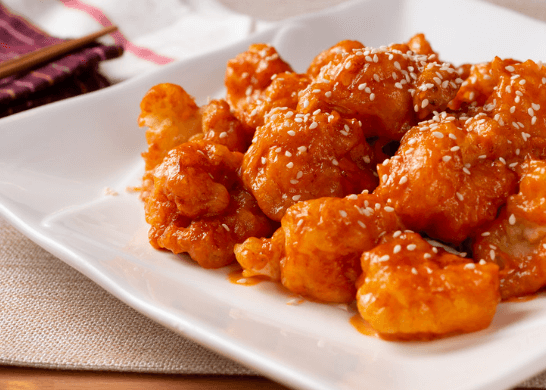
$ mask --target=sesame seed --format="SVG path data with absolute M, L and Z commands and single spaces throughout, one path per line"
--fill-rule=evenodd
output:
M 395 85 L 396 88 L 401 89 L 403 88 L 401 83 L 400 82 L 396 82 Z
M 314 111 L 313 114 L 314 115 L 318 115 L 321 111 L 321 109 L 318 109 Z
M 429 102 L 429 100 L 428 99 L 424 99 L 422 102 L 421 107 L 424 108 L 428 106 Z
M 540 109 L 540 105 L 538 104 L 532 103 L 531 105 L 534 110 L 537 111 Z
M 413 266 L 411 270 L 412 274 L 416 275 L 419 273 L 417 271 Z
M 360 226 L 365 229 L 366 227 L 366 226 L 362 221 L 358 220 L 357 222 L 359 225 Z
M 347 199 L 355 200 L 359 198 L 358 197 L 356 194 L 352 194 L 348 196 L 347 195 Z
M 464 197 L 461 193 L 457 192 L 456 191 L 456 195 L 459 200 L 462 201 L 464 200 Z
M 363 159 L 364 162 L 368 164 L 372 161 L 371 160 L 369 156 L 364 156 Z
M 393 249 L 393 253 L 396 254 L 400 252 L 401 250 L 401 245 L 398 245 L 397 243 Z
M 286 166 L 288 168 L 293 168 L 294 165 L 293 162 L 289 162 Z
M 450 147 L 450 151 L 455 152 L 459 150 L 460 148 L 459 146 L 455 146 L 451 148 Z
M 444 156 L 443 155 L 442 159 L 445 163 L 446 162 L 450 161 L 452 157 L 450 156 L 446 156 L 448 155 Z
M 298 201 L 301 197 L 301 195 L 294 195 L 293 197 L 292 195 L 292 200 L 294 201 Z
M 468 269 L 472 270 L 476 268 L 474 263 L 467 263 L 466 265 L 465 263 L 464 269 Z
M 499 157 L 499 161 L 503 164 L 506 165 L 506 162 L 504 158 L 503 157 Z
M 435 131 L 431 134 L 437 138 L 441 139 L 445 137 L 444 136 L 443 133 L 442 133 L 438 131 Z
M 348 215 L 346 211 L 344 210 L 339 210 L 339 213 L 341 217 L 346 218 Z
M 390 257 L 389 255 L 385 255 L 381 257 L 377 260 L 382 261 L 387 261 L 391 258 Z
M 516 218 L 514 214 L 511 214 L 509 218 L 509 220 L 508 220 L 510 225 L 515 225 L 516 221 Z
M 524 85 L 526 82 L 526 80 L 525 79 L 521 79 L 519 82 L 520 85 Z
M 224 223 L 223 222 L 222 226 L 225 230 L 229 232 L 230 230 L 230 228 Z
M 365 83 L 363 83 L 359 85 L 358 88 L 359 90 L 363 90 L 365 89 L 367 84 Z
M 455 140 L 457 139 L 455 135 L 456 134 L 450 133 L 449 133 L 448 137 Z
M 495 260 L 496 255 L 494 250 L 492 248 L 489 253 L 492 260 Z
M 309 105 L 309 101 L 307 100 L 306 99 L 303 103 L 303 108 L 307 108 Z
M 428 259 L 432 257 L 433 256 L 429 253 L 425 253 L 424 256 L 425 259 Z
M 288 157 L 292 157 L 292 153 L 288 151 L 285 151 L 285 156 Z
M 373 101 L 375 99 L 375 95 L 376 94 L 372 93 L 370 95 L 370 101 Z
M 396 61 L 395 60 L 394 65 L 396 69 L 401 70 L 401 67 L 398 61 Z
M 479 155 L 478 158 L 481 159 L 486 159 L 487 157 L 487 155 Z
M 465 174 L 470 175 L 471 173 L 468 168 L 464 167 L 462 168 L 464 169 L 462 169 Z
M 531 120 L 531 124 L 534 125 L 536 123 L 537 119 L 536 115 L 535 117 L 534 115 Z
M 486 236 L 490 236 L 490 232 L 483 232 L 481 235 L 481 236 L 486 237 Z
M 386 212 L 394 212 L 394 208 L 389 206 L 385 206 L 384 209 Z
M 515 68 L 513 66 L 509 65 L 510 66 L 506 66 L 505 69 L 509 72 L 514 72 L 515 70 Z
M 417 246 L 415 245 L 417 244 L 410 244 L 408 245 L 407 245 L 406 249 L 410 251 L 411 251 L 415 250 Z
M 319 93 L 322 91 L 319 89 L 313 89 L 312 92 L 315 93 Z
M 307 151 L 307 147 L 305 146 L 301 146 L 297 148 L 299 152 L 303 153 Z
M 261 162 L 262 164 L 266 164 L 267 161 L 265 157 L 261 157 Z
M 292 111 L 290 111 L 286 113 L 285 117 L 287 118 L 291 118 L 294 114 L 294 112 Z
M 408 180 L 407 176 L 404 175 L 404 177 L 403 175 L 399 182 L 400 185 L 405 184 Z
M 295 136 L 296 135 L 295 131 L 291 130 L 290 130 L 286 133 L 291 136 Z
M 296 176 L 297 179 L 301 179 L 303 175 L 303 172 L 302 171 L 298 171 L 298 172 Z
M 373 58 L 373 62 L 376 63 L 378 62 L 378 57 L 376 53 Z
M 325 94 L 325 96 L 329 98 L 330 96 L 331 98 L 332 92 L 331 91 L 327 91 Z
M 294 120 L 294 121 L 299 123 L 303 122 L 303 119 L 300 117 L 296 117 Z
M 221 132 L 219 136 L 219 138 L 226 138 L 228 136 L 227 132 Z
M 294 179 L 291 179 L 290 182 L 291 184 L 295 185 L 299 183 L 299 181 Z
M 310 126 L 309 125 L 309 129 L 314 129 L 318 127 L 318 123 L 316 122 L 312 122 Z

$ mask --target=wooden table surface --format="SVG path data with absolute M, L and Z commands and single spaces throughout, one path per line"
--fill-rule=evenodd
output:
M 204 389 L 225 390 L 245 389 L 276 390 L 287 390 L 288 388 L 262 377 L 248 376 L 215 376 L 148 374 L 113 372 L 57 370 L 0 366 L 0 390 L 104 390 L 108 389 L 121 390 L 151 389 L 156 390 L 200 390 Z
M 289 388 L 262 377 L 250 376 L 175 375 L 127 373 L 118 372 L 57 370 L 33 368 L 26 368 L 0 365 L 0 390 L 104 390 L 108 389 L 119 390 L 135 390 L 142 389 L 165 390 L 239 390 L 255 389 L 266 390 L 289 390 Z M 527 388 L 519 387 L 511 390 L 545 390 L 542 388 Z

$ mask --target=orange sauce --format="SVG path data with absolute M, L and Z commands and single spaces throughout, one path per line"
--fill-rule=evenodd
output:
M 246 277 L 242 275 L 243 269 L 237 269 L 232 271 L 228 275 L 228 280 L 232 283 L 240 285 L 251 286 L 255 285 L 263 281 L 270 280 L 264 276 L 254 276 Z
M 349 321 L 352 326 L 360 333 L 371 337 L 380 338 L 378 332 L 374 330 L 368 322 L 367 322 L 357 313 L 352 316 Z

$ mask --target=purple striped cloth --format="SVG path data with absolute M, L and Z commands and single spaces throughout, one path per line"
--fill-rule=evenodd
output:
M 0 117 L 2 117 L 51 102 L 93 91 L 110 85 L 107 79 L 98 72 L 98 62 L 122 56 L 123 50 L 122 46 L 116 45 L 111 46 L 95 43 L 88 46 L 58 58 L 51 62 L 40 66 L 26 73 L 0 79 Z M 50 45 L 62 42 L 63 39 L 51 37 L 21 17 L 11 13 L 8 9 L 0 4 L 0 63 Z

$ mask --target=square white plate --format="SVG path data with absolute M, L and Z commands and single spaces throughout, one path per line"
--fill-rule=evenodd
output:
M 430 342 L 389 342 L 365 336 L 356 331 L 349 322 L 352 313 L 339 306 L 305 302 L 299 305 L 287 305 L 293 297 L 275 284 L 266 282 L 250 287 L 230 283 L 227 278 L 230 268 L 212 271 L 202 269 L 190 260 L 152 249 L 148 243 L 142 205 L 136 194 L 127 192 L 125 187 L 138 185 L 143 169 L 140 153 L 145 150 L 144 131 L 136 126 L 140 100 L 150 87 L 161 82 L 179 83 L 202 104 L 210 96 L 222 96 L 226 60 L 245 50 L 251 42 L 268 42 L 274 44 L 282 56 L 299 71 L 304 71 L 314 55 L 343 39 L 356 39 L 371 47 L 405 40 L 418 32 L 424 32 L 442 59 L 456 63 L 488 61 L 495 56 L 538 60 L 546 58 L 546 25 L 489 4 L 467 0 L 369 0 L 348 3 L 324 12 L 283 22 L 245 41 L 205 56 L 169 65 L 156 72 L 130 80 L 104 90 L 35 109 L 0 120 L 0 212 L 27 236 L 140 312 L 168 327 L 291 387 L 318 389 L 486 389 L 508 388 L 546 368 L 546 301 L 544 295 L 529 302 L 501 304 L 491 326 L 484 331 Z M 118 192 L 118 196 L 106 195 L 104 191 L 107 187 Z

